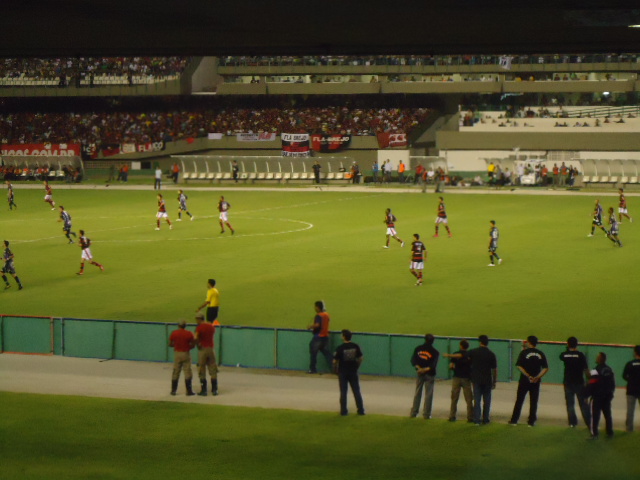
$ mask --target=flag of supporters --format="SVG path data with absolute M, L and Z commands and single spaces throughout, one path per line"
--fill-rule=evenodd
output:
M 377 134 L 378 144 L 381 149 L 387 148 L 400 147 L 407 147 L 408 143 L 407 137 L 406 133 L 389 133 L 383 132 Z
M 120 144 L 103 144 L 102 146 L 101 144 L 101 149 L 103 157 L 107 157 L 119 154 L 121 151 Z
M 240 133 L 236 134 L 236 138 L 238 142 L 246 142 L 269 141 L 273 141 L 277 138 L 275 133 L 262 132 L 257 134 L 249 133 Z
M 91 143 L 89 144 L 84 144 L 83 143 L 81 153 L 82 151 L 82 159 L 85 160 L 91 160 L 96 159 L 98 154 L 98 150 L 96 145 L 95 143 Z
M 499 63 L 500 67 L 506 70 L 510 70 L 511 68 L 512 61 L 514 57 L 512 56 L 501 56 L 499 59 Z
M 309 134 L 295 134 L 281 133 L 282 147 L 282 157 L 310 157 L 310 138 Z
M 342 135 L 338 134 L 334 135 L 322 134 L 313 134 L 311 137 L 312 150 L 320 152 L 334 152 L 342 150 L 350 146 L 351 139 L 351 135 Z
M 217 133 L 211 132 L 209 133 L 208 134 L 208 139 L 211 140 L 222 140 L 224 136 L 224 134 L 222 133 Z

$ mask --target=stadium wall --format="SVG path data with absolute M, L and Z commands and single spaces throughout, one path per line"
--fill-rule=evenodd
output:
M 173 350 L 168 347 L 168 338 L 177 325 L 168 323 L 0 315 L 0 353 L 55 355 L 74 357 L 163 362 L 173 362 Z M 222 326 L 216 329 L 215 348 L 220 365 L 259 368 L 295 370 L 308 370 L 310 332 L 305 330 L 234 326 Z M 356 332 L 352 339 L 361 346 L 365 358 L 360 373 L 374 375 L 411 377 L 416 374 L 409 361 L 414 349 L 424 341 L 422 335 L 406 335 Z M 498 380 L 503 382 L 516 381 L 520 375 L 514 365 L 521 348 L 522 340 L 506 339 L 492 339 L 490 345 L 498 360 Z M 631 345 L 585 344 L 580 347 L 586 355 L 590 366 L 594 365 L 597 354 L 602 351 L 607 354 L 609 364 L 617 375 L 617 385 L 623 385 L 622 374 L 624 365 L 633 358 Z M 563 367 L 558 355 L 566 349 L 564 342 L 541 342 L 538 346 L 547 356 L 551 368 L 544 381 L 551 383 L 563 383 Z M 461 337 L 436 337 L 435 348 L 441 353 L 451 353 L 458 350 Z M 448 379 L 451 375 L 446 358 L 440 358 L 437 379 Z M 340 332 L 331 332 L 330 346 L 333 351 L 341 342 Z M 319 363 L 320 371 L 329 372 L 328 365 L 320 358 Z M 479 345 L 476 339 L 468 339 L 472 349 Z M 194 331 L 196 325 L 188 325 L 187 330 Z

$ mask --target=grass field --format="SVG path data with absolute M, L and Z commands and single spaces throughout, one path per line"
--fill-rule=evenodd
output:
M 197 307 L 204 301 L 207 278 L 216 278 L 221 294 L 221 324 L 306 328 L 313 316 L 313 301 L 325 299 L 334 330 L 349 328 L 356 331 L 475 336 L 482 332 L 497 338 L 521 338 L 532 333 L 544 340 L 563 340 L 571 334 L 590 342 L 638 343 L 637 294 L 640 284 L 639 224 L 624 222 L 620 231 L 625 248 L 616 248 L 600 233 L 588 239 L 594 196 L 538 196 L 446 193 L 445 198 L 454 238 L 432 238 L 437 202 L 436 194 L 420 194 L 342 191 L 338 192 L 302 191 L 297 192 L 236 190 L 223 193 L 231 204 L 230 218 L 237 235 L 219 234 L 216 206 L 220 191 L 188 191 L 190 209 L 197 220 L 175 223 L 177 211 L 176 191 L 164 191 L 175 230 L 155 231 L 156 196 L 152 190 L 111 190 L 103 187 L 87 190 L 55 190 L 54 199 L 72 214 L 74 230 L 84 229 L 92 240 L 95 259 L 105 265 L 105 273 L 88 264 L 84 277 L 76 277 L 81 253 L 77 245 L 67 245 L 55 213 L 42 200 L 44 191 L 16 188 L 17 211 L 9 211 L 4 205 L 0 214 L 0 236 L 11 241 L 16 267 L 26 289 L 18 291 L 12 279 L 12 288 L 0 293 L 0 313 L 171 322 L 181 318 L 191 319 Z M 416 288 L 408 270 L 411 234 L 421 233 L 429 252 L 423 288 Z M 501 232 L 499 252 L 505 262 L 497 268 L 488 268 L 487 245 L 490 219 L 496 220 Z M 390 206 L 398 219 L 397 230 L 407 247 L 394 242 L 389 250 L 382 249 L 385 239 L 384 210 Z M 640 212 L 638 197 L 628 197 L 630 214 Z M 617 206 L 617 197 L 600 197 L 605 207 Z
M 586 443 L 587 429 L 570 429 L 554 427 L 514 428 L 501 423 L 475 429 L 463 423 L 450 424 L 443 419 L 423 420 L 382 416 L 344 417 L 328 413 L 238 408 L 171 403 L 0 393 L 3 413 L 0 417 L 1 478 L 9 480 L 63 479 L 226 479 L 354 479 L 419 479 L 529 479 L 533 477 L 548 480 L 573 478 L 631 480 L 640 477 L 640 465 L 637 461 L 638 435 L 618 432 L 615 439 Z

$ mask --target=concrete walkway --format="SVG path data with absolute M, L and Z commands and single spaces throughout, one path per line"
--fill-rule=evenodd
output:
M 312 375 L 299 372 L 222 367 L 219 374 L 220 396 L 184 396 L 184 382 L 180 382 L 179 394 L 174 397 L 169 394 L 172 364 L 130 361 L 88 359 L 52 356 L 0 354 L 0 391 L 31 393 L 194 403 L 201 404 L 338 412 L 338 383 L 334 374 Z M 413 397 L 414 383 L 413 379 L 366 376 L 362 376 L 361 385 L 367 414 L 408 416 Z M 558 385 L 543 384 L 538 411 L 540 425 L 567 425 L 563 388 Z M 499 383 L 493 394 L 492 405 L 492 421 L 504 424 L 509 420 L 515 399 L 517 383 Z M 437 381 L 435 391 L 433 418 L 447 419 L 450 405 L 450 381 Z M 624 429 L 626 410 L 625 390 L 618 389 L 612 406 L 615 429 Z M 465 405 L 462 397 L 459 402 L 458 421 L 465 421 Z M 525 426 L 528 413 L 528 402 L 526 402 L 520 422 Z M 199 391 L 199 382 L 194 377 L 194 391 Z M 349 398 L 350 409 L 354 411 L 353 399 Z

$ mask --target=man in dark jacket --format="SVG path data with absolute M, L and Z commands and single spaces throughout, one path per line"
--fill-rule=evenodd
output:
M 634 348 L 634 360 L 628 362 L 625 366 L 623 373 L 623 378 L 627 383 L 627 392 L 626 390 L 627 404 L 626 430 L 631 433 L 634 428 L 634 418 L 635 404 L 640 402 L 640 345 L 636 345 Z
M 595 369 L 591 371 L 591 377 L 586 389 L 586 396 L 591 398 L 591 423 L 590 427 L 591 435 L 590 439 L 596 440 L 599 436 L 599 426 L 600 416 L 603 415 L 605 419 L 607 437 L 611 437 L 614 435 L 611 405 L 614 396 L 615 386 L 615 377 L 613 371 L 606 363 L 607 358 L 605 352 L 600 352 L 597 357 Z
M 410 415 L 414 419 L 419 413 L 423 387 L 425 391 L 425 396 L 423 412 L 423 416 L 426 420 L 431 418 L 436 369 L 439 353 L 433 346 L 435 338 L 432 334 L 426 334 L 424 343 L 415 349 L 411 359 L 411 363 L 416 370 L 417 374 L 416 385 L 413 404 Z

